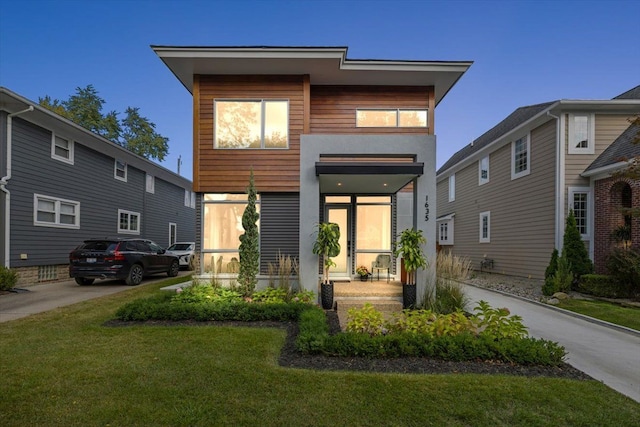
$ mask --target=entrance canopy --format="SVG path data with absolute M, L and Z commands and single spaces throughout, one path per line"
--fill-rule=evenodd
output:
M 352 194 L 356 193 L 365 194 L 395 194 L 414 179 L 424 174 L 424 163 L 410 162 L 316 162 L 315 167 L 316 174 L 319 178 L 320 192 L 334 194 Z

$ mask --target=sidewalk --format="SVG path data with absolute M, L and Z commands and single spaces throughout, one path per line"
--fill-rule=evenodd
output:
M 12 292 L 0 295 L 0 323 L 20 318 L 95 298 L 131 289 L 132 287 L 125 285 L 120 280 L 97 280 L 93 285 L 85 286 L 80 286 L 73 280 L 19 287 L 27 292 Z M 141 286 L 167 279 L 166 275 L 159 274 L 144 279 Z M 187 275 L 192 272 L 186 271 L 180 271 L 179 276 Z
M 487 301 L 493 308 L 508 307 L 511 313 L 521 316 L 531 336 L 557 342 L 567 350 L 566 362 L 617 391 L 635 400 L 640 403 L 640 333 L 563 310 L 554 307 L 502 293 L 465 284 L 465 291 L 472 301 L 472 308 L 480 300 Z

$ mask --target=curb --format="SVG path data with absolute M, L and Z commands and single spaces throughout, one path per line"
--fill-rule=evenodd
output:
M 640 337 L 640 331 L 635 330 L 627 327 L 615 324 L 578 313 L 538 301 L 530 299 L 517 295 L 512 294 L 502 291 L 488 288 L 465 282 L 458 282 L 465 285 L 474 287 L 479 289 L 496 293 L 530 303 L 574 317 L 580 319 L 612 329 L 632 335 Z

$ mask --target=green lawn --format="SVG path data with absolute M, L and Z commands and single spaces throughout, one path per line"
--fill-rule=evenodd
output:
M 7 426 L 321 426 L 468 426 L 626 426 L 639 425 L 640 405 L 596 381 L 576 381 L 561 379 L 471 375 L 418 375 L 329 372 L 282 368 L 277 365 L 278 354 L 285 338 L 285 330 L 204 326 L 136 326 L 112 328 L 102 326 L 123 303 L 155 291 L 164 284 L 147 284 L 113 295 L 10 322 L 0 323 L 0 425 Z
M 632 307 L 625 307 L 618 304 L 610 303 L 605 301 L 570 299 L 566 299 L 561 301 L 558 307 L 612 323 L 640 331 L 640 309 Z

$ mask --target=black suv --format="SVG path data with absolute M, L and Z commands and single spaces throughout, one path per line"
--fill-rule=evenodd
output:
M 152 241 L 144 239 L 135 239 L 108 238 L 104 239 L 88 239 L 69 254 L 70 263 L 69 274 L 80 285 L 91 285 L 95 279 L 123 279 L 127 285 L 136 285 L 140 284 L 144 276 L 152 274 L 165 273 L 170 277 L 178 276 L 179 270 L 179 261 L 176 256 L 165 254 L 165 250 Z

